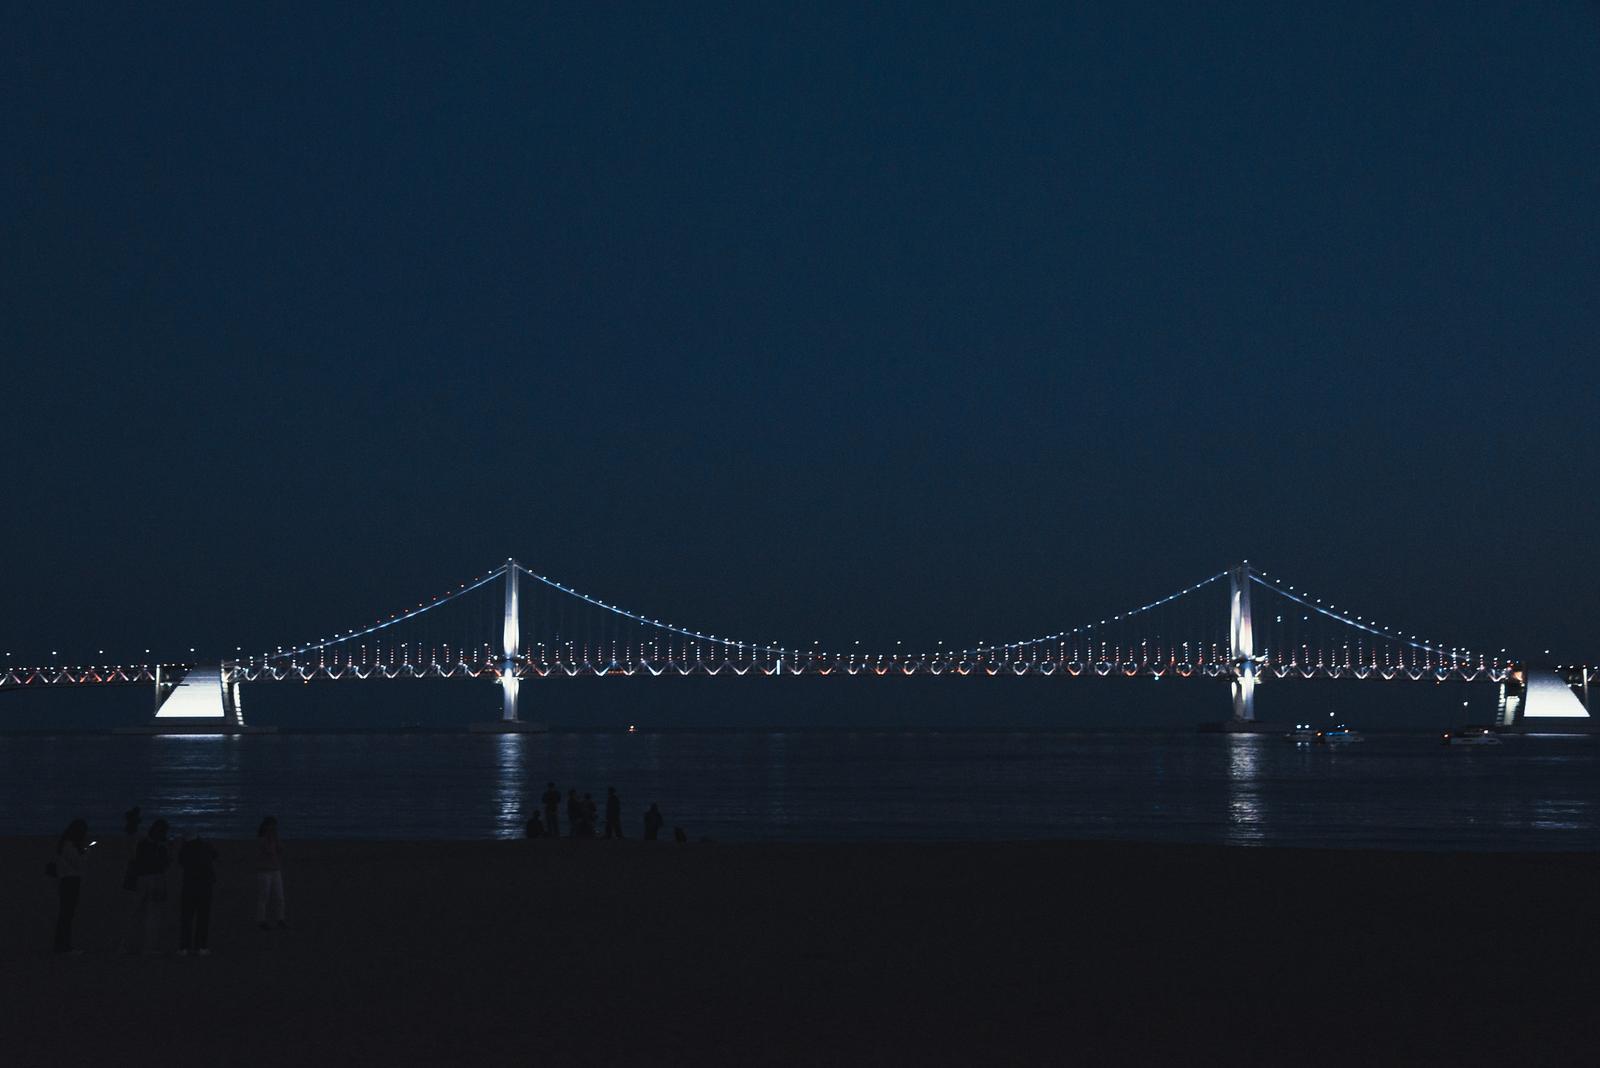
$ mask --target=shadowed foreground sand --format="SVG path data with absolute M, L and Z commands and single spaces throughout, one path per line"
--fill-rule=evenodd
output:
M 87 955 L 61 959 L 48 952 L 55 889 L 42 872 L 50 841 L 0 839 L 0 991 L 5 998 L 0 1064 L 62 1064 L 416 1064 L 1563 1063 L 1585 1063 L 1595 1039 L 1600 855 L 1429 855 L 1103 844 L 782 845 L 571 842 L 397 843 L 288 841 L 285 878 L 292 930 L 265 934 L 255 930 L 248 843 L 224 843 L 210 958 L 125 958 L 112 952 L 125 900 L 113 856 L 90 874 L 76 939 Z M 176 883 L 166 945 L 176 946 Z

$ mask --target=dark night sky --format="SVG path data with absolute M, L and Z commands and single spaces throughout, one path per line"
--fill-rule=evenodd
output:
M 0 344 L 6 371 L 0 639 L 20 659 L 276 645 L 367 619 L 481 572 L 509 554 L 597 595 L 709 631 L 789 641 L 1023 637 L 1136 603 L 1249 557 L 1309 589 L 1446 641 L 1600 657 L 1596 398 L 1600 385 L 1600 9 L 1593 5 L 1104 5 L 1099 11 L 915 4 L 897 7 L 499 5 L 394 11 L 309 5 L 12 6 L 0 39 Z

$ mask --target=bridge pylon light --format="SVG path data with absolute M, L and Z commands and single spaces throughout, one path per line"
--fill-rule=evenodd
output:
M 1257 680 L 1254 649 L 1251 604 L 1251 581 L 1249 564 L 1244 563 L 1230 571 L 1230 660 L 1232 671 L 1233 718 L 1237 721 L 1251 722 L 1255 720 L 1254 693 Z
M 519 566 L 514 559 L 508 558 L 505 568 L 505 587 L 503 637 L 503 655 L 500 678 L 503 696 L 502 718 L 504 722 L 516 722 L 518 718 L 518 698 L 519 680 L 515 672 L 520 655 L 519 597 Z

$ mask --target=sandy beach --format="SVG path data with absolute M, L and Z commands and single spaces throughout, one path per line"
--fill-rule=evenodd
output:
M 82 957 L 49 953 L 55 887 L 41 871 L 53 845 L 46 839 L 0 839 L 0 987 L 7 1003 L 0 1061 L 7 1064 L 394 1064 L 1579 1063 L 1596 1037 L 1594 975 L 1600 931 L 1595 912 L 1600 855 L 1439 855 L 1080 843 L 732 845 L 586 841 L 447 843 L 292 840 L 284 867 L 290 929 L 263 933 L 253 926 L 254 887 L 248 842 L 223 842 L 210 958 L 176 956 L 176 878 L 161 957 L 120 956 L 115 949 L 128 902 L 114 852 L 89 873 L 76 932 Z

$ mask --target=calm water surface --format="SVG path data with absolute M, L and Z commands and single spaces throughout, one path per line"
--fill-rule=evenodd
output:
M 102 837 L 113 832 L 122 810 L 136 801 L 181 829 L 219 836 L 249 835 L 262 812 L 277 813 L 289 837 L 470 838 L 517 835 L 548 779 L 603 797 L 609 784 L 623 795 L 627 833 L 637 834 L 644 808 L 652 801 L 694 837 L 749 840 L 1102 838 L 1252 844 L 1484 850 L 1596 850 L 1600 842 L 1600 744 L 1588 738 L 1521 737 L 1494 748 L 1448 748 L 1432 737 L 1378 736 L 1343 748 L 1300 747 L 1278 738 L 1194 734 L 816 733 L 487 734 L 294 734 L 233 737 L 0 736 L 0 833 L 52 833 L 81 813 Z

